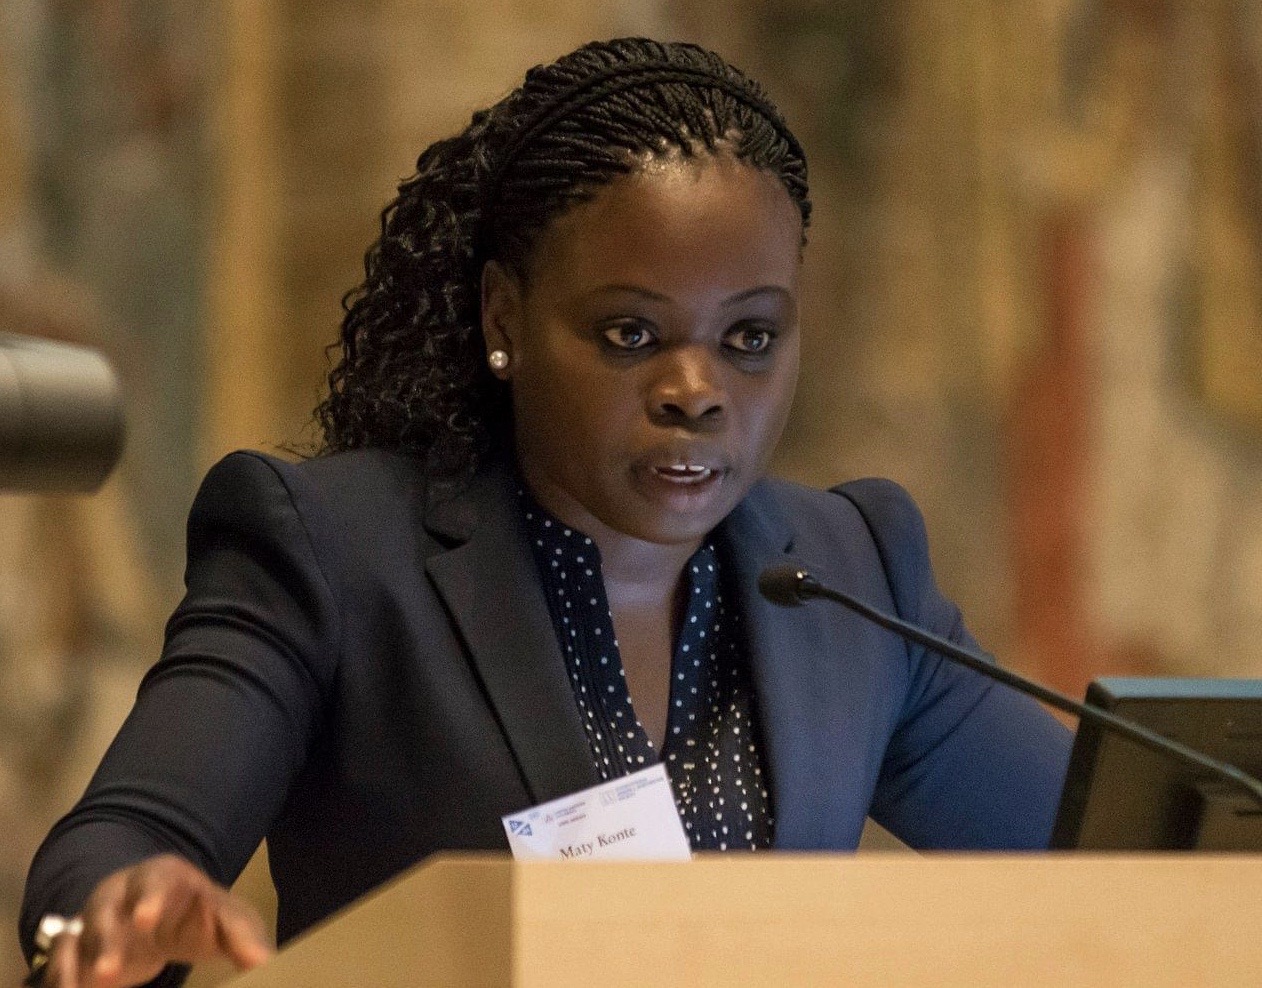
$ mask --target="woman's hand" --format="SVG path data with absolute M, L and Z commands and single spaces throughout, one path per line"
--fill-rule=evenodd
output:
M 82 911 L 83 928 L 80 934 L 63 933 L 52 944 L 43 984 L 52 988 L 120 988 L 143 984 L 155 977 L 170 963 L 196 963 L 222 955 L 243 970 L 262 964 L 273 953 L 258 915 L 246 902 L 220 886 L 186 860 L 173 855 L 160 855 L 110 875 L 98 885 Z

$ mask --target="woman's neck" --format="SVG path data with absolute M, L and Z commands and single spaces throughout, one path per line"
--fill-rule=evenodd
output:
M 557 520 L 581 532 L 593 541 L 599 550 L 603 580 L 611 606 L 649 606 L 672 599 L 676 593 L 686 564 L 700 546 L 700 540 L 682 543 L 661 543 L 646 541 L 611 528 L 576 501 L 563 493 L 528 485 L 532 497 Z
M 603 539 L 594 535 L 590 536 L 600 549 L 603 576 L 607 595 L 613 607 L 621 605 L 644 606 L 673 599 L 680 584 L 685 566 L 699 545 L 662 545 L 646 542 L 617 533 Z

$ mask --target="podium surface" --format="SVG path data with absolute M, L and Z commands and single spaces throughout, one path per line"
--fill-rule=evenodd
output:
M 453 985 L 563 986 L 688 985 L 1194 985 L 1262 982 L 1262 855 L 796 855 L 766 854 L 701 856 L 689 863 L 514 862 L 503 856 L 438 855 L 293 942 L 265 966 L 231 981 L 230 988 Z

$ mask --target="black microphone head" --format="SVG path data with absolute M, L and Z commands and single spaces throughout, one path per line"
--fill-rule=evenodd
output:
M 27 336 L 0 332 L 0 492 L 90 492 L 101 486 L 121 455 L 125 432 L 123 401 L 118 380 L 106 359 L 94 350 Z
M 759 590 L 766 599 L 780 606 L 800 606 L 806 598 L 801 593 L 803 579 L 809 579 L 809 575 L 804 569 L 788 564 L 770 566 L 760 574 L 758 582 Z

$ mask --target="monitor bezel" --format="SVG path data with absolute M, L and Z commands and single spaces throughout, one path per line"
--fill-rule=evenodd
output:
M 1167 758 L 1161 764 L 1153 792 L 1126 791 L 1127 779 L 1102 777 L 1102 773 L 1131 757 L 1142 762 L 1160 757 L 1098 725 L 1084 720 L 1077 731 L 1050 845 L 1052 849 L 1115 850 L 1183 850 L 1197 847 L 1196 832 L 1209 801 L 1229 802 L 1258 819 L 1247 820 L 1248 834 L 1243 839 L 1250 849 L 1262 850 L 1262 845 L 1252 846 L 1254 831 L 1262 836 L 1262 811 L 1244 796 L 1220 789 L 1210 777 Z M 1244 765 L 1235 753 L 1242 738 L 1236 735 L 1195 739 L 1193 747 L 1256 776 L 1262 769 L 1262 679 L 1228 679 L 1181 677 L 1104 677 L 1090 684 L 1085 702 L 1153 729 L 1160 727 L 1150 720 L 1168 721 L 1170 713 L 1185 707 L 1188 726 L 1222 715 L 1225 703 L 1246 704 L 1250 713 L 1245 743 L 1257 745 L 1257 758 L 1249 757 Z M 1148 799 L 1153 813 L 1166 815 L 1159 824 L 1162 834 L 1136 840 L 1125 832 L 1101 834 L 1099 826 L 1084 833 L 1084 825 L 1099 817 L 1099 800 Z M 1166 731 L 1174 739 L 1188 744 L 1188 739 Z

